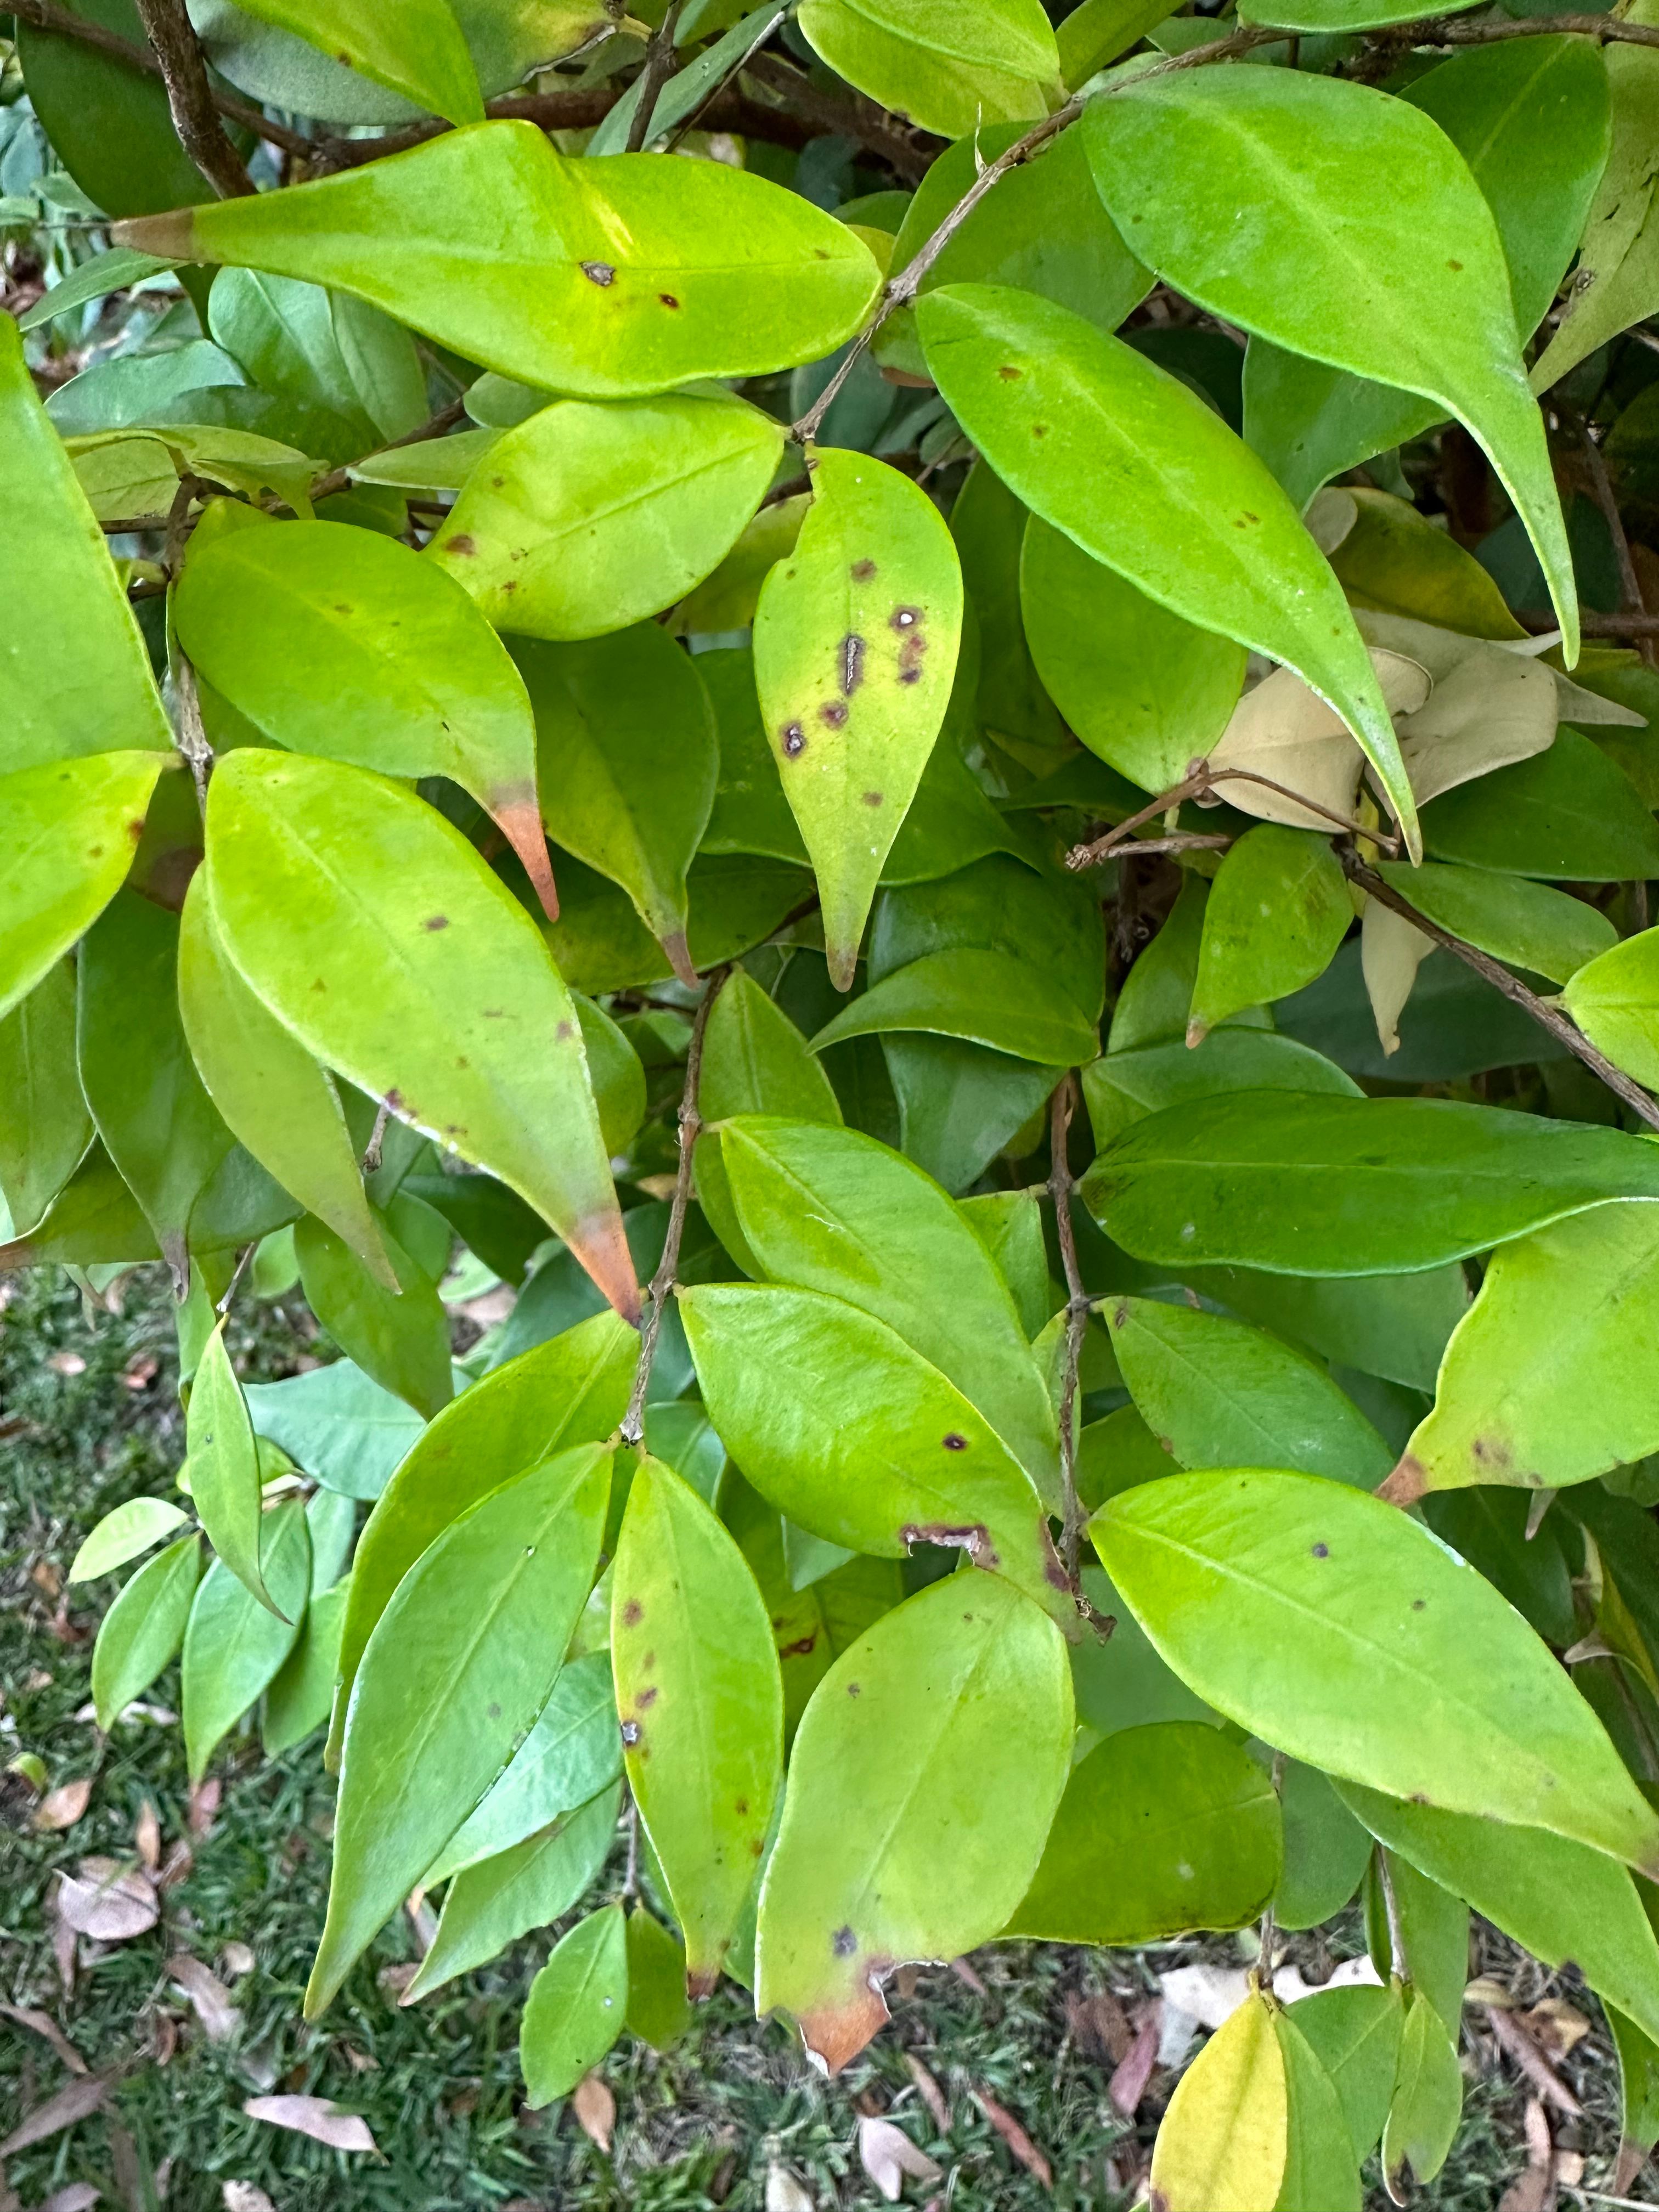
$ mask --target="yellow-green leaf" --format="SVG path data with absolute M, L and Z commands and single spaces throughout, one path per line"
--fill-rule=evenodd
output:
M 193 1503 L 219 1559 L 259 1602 L 288 1620 L 267 1588 L 261 1571 L 261 1481 L 257 1447 L 247 1410 L 224 1343 L 225 1322 L 222 1318 L 210 1336 L 191 1382 L 187 1411 L 186 1441 Z
M 142 1696 L 179 1650 L 184 1638 L 200 1571 L 200 1540 L 193 1533 L 179 1540 L 139 1570 L 123 1588 L 100 1623 L 92 1661 L 92 1690 L 98 1726 L 107 1735 L 127 1705 Z
M 1252 1991 L 1205 2045 L 1179 2081 L 1162 2120 L 1153 2149 L 1150 2186 L 1167 2212 L 1273 2212 L 1285 2172 L 1289 2129 L 1285 2066 L 1275 2031 L 1273 2006 L 1259 1991 Z

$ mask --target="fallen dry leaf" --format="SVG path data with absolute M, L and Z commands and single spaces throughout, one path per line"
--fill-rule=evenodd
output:
M 1495 2007 L 1487 2008 L 1487 2017 L 1493 2035 L 1501 2048 L 1543 2099 L 1569 2117 L 1582 2117 L 1583 2107 L 1572 2092 L 1560 2081 L 1539 2047 L 1516 2015 Z
M 87 1362 L 83 1357 L 72 1352 L 59 1352 L 49 1355 L 45 1363 L 47 1368 L 61 1376 L 70 1377 L 79 1376 L 86 1371 Z
M 177 1712 L 162 1705 L 142 1700 L 135 1700 L 125 1706 L 117 1717 L 117 1723 L 126 1721 L 143 1720 L 160 1726 L 176 1725 L 179 1718 Z M 96 1723 L 96 1709 L 90 1702 L 76 1710 L 72 1717 L 78 1723 Z
M 987 2093 L 977 2089 L 972 2093 L 989 2122 L 1007 2146 L 1012 2154 L 1045 2188 L 1053 2189 L 1053 2171 L 1049 2161 L 1016 2117 Z
M 603 2078 L 591 2071 L 578 2082 L 571 2096 L 572 2108 L 581 2130 L 602 2154 L 609 2155 L 617 2118 L 615 2097 Z
M 226 1974 L 233 1980 L 253 1970 L 257 1963 L 256 1955 L 251 1946 L 234 1939 L 224 1943 L 221 1955 L 221 1961 Z
M 1515 2008 L 1516 2001 L 1506 1985 L 1494 1977 L 1484 1974 L 1474 1978 L 1466 1985 L 1463 2000 L 1465 2005 L 1497 2006 L 1504 2009 Z
M 1590 2031 L 1590 2023 L 1583 2014 L 1562 1998 L 1547 1998 L 1518 2015 L 1521 2023 L 1547 2057 L 1555 2062 L 1568 2055 Z
M 357 2114 L 343 2112 L 328 2100 L 310 2095 L 290 2094 L 258 2097 L 245 2101 L 242 2109 L 247 2116 L 285 2130 L 298 2132 L 341 2151 L 377 2153 L 377 2146 L 366 2122 Z
M 951 1970 L 963 1984 L 975 1995 L 982 1998 L 988 1995 L 986 1984 L 966 1957 L 959 1957 L 951 1962 Z
M 799 2179 L 775 2159 L 769 2166 L 765 2197 L 765 2212 L 817 2212 L 813 2200 Z
M 1134 2117 L 1157 2063 L 1161 2036 L 1163 2005 L 1155 1999 L 1144 2008 L 1134 2040 L 1113 2073 L 1107 2092 L 1112 2106 L 1127 2118 Z
M 111 2086 L 110 2078 L 101 2075 L 76 2076 L 27 2114 L 20 2124 L 0 2144 L 0 2160 L 69 2128 L 98 2110 L 106 2100 Z
M 1111 1992 L 1075 1993 L 1068 1992 L 1064 2003 L 1067 2030 L 1085 2055 L 1097 2061 L 1109 2060 L 1115 2066 L 1127 2056 L 1135 2038 L 1121 2004 Z
M 153 1804 L 145 1798 L 135 1823 L 134 1843 L 141 1861 L 148 1870 L 153 1873 L 158 1869 L 161 1862 L 161 1838 L 159 1820 Z
M 72 1995 L 76 1980 L 77 1939 L 76 1930 L 60 1917 L 54 1918 L 52 1925 L 52 1946 L 54 1959 L 65 1995 Z
M 905 2052 L 905 2063 L 913 2081 L 940 2135 L 949 2137 L 951 2118 L 947 2101 L 938 2081 L 925 2065 L 911 2053 Z
M 382 1994 L 395 2001 L 400 2002 L 420 1971 L 418 1961 L 404 1961 L 387 1966 L 380 1970 L 376 1977 L 377 1985 Z
M 88 2212 L 101 2201 L 101 2191 L 88 2183 L 74 2183 L 57 2191 L 40 2207 L 40 2212 Z
M 137 1358 L 123 1372 L 119 1379 L 125 1388 L 135 1392 L 144 1390 L 154 1379 L 159 1370 L 159 1362 L 155 1356 L 147 1354 Z
M 168 1960 L 167 1972 L 172 1980 L 190 2002 L 210 2042 L 219 2043 L 234 2037 L 241 2022 L 226 1985 L 200 1961 L 182 1954 Z
M 60 1920 L 82 1936 L 107 1943 L 129 1940 L 154 1926 L 160 1914 L 155 1886 L 143 1869 L 125 1869 L 116 1860 L 91 1856 L 81 1862 L 77 1875 L 62 1877 L 55 1906 Z
M 31 1826 L 40 1832 L 64 1831 L 76 1824 L 85 1814 L 91 1796 L 94 1778 L 88 1775 L 61 1785 L 43 1797 L 33 1813 Z
M 89 2071 L 85 2061 L 51 2016 L 43 2011 L 0 2002 L 0 2017 L 6 2018 L 42 2037 L 72 2073 L 84 2075 Z
M 211 1831 L 217 1815 L 222 1794 L 222 1781 L 217 1778 L 210 1778 L 198 1784 L 191 1792 L 187 1805 L 186 1824 L 191 1834 L 199 1840 L 204 1838 Z
M 906 2175 L 929 2185 L 941 2179 L 942 2169 L 915 2144 L 901 2129 L 887 2119 L 866 2116 L 860 2119 L 857 2141 L 860 2160 L 867 2176 L 884 2199 L 891 2203 L 899 2200 Z
M 241 2180 L 230 2180 L 223 2185 L 222 2194 L 225 2212 L 276 2212 L 272 2200 L 255 2185 Z
M 1627 2194 L 1641 2173 L 1650 2154 L 1648 2147 L 1627 2138 L 1621 2138 L 1613 2185 L 1613 2192 L 1618 2195 Z
M 1534 2098 L 1528 2100 L 1523 2123 L 1528 2160 L 1527 2171 L 1506 2191 L 1499 2203 L 1498 2212 L 1551 2212 L 1556 2202 L 1553 2146 L 1542 2103 Z

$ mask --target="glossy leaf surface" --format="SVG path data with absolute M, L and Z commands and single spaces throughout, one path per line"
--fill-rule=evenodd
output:
M 563 1937 L 531 1986 L 521 2027 L 520 2054 L 530 2109 L 536 2109 L 565 2095 L 603 2057 L 622 2032 L 627 2011 L 629 1984 L 626 1924 L 621 1905 L 609 1904 L 589 1915 Z
M 125 1708 L 145 1692 L 177 1653 L 183 1641 L 200 1572 L 200 1542 L 194 1534 L 183 1537 L 146 1564 L 125 1584 L 100 1623 L 92 1661 L 92 1692 L 98 1725 L 107 1734 Z
M 224 1342 L 222 1319 L 209 1337 L 191 1384 L 186 1431 L 192 1500 L 218 1558 L 258 1601 L 280 1614 L 282 1609 L 268 1590 L 261 1572 L 261 1480 L 257 1447 L 247 1410 Z
M 270 1602 L 263 1605 L 232 1573 L 223 1559 L 214 1560 L 197 1588 L 184 1638 L 181 1677 L 183 1730 L 191 1784 L 200 1781 L 219 1743 L 276 1678 L 300 1638 L 309 1595 L 311 1565 L 309 1536 L 303 1503 L 291 1497 L 272 1507 L 261 1535 L 261 1571 Z
M 1266 825 L 1247 833 L 1225 855 L 1207 902 L 1188 1030 L 1188 1042 L 1196 1045 L 1216 1023 L 1251 1006 L 1288 995 L 1322 973 L 1347 931 L 1353 915 L 1346 884 L 1328 840 L 1310 832 Z

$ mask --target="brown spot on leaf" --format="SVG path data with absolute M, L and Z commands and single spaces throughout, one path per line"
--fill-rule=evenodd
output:
M 898 1531 L 901 1540 L 911 1547 L 922 1540 L 942 1547 L 964 1549 L 975 1565 L 993 1569 L 1000 1565 L 1000 1555 L 991 1545 L 985 1523 L 956 1524 L 938 1522 L 926 1524 L 907 1524 Z
M 1420 1462 L 1407 1452 L 1373 1494 L 1387 1502 L 1402 1507 L 1407 1507 L 1417 1502 L 1425 1492 L 1428 1487 L 1425 1471 Z
M 635 1700 L 636 1706 L 640 1711 L 647 1711 L 656 1700 L 659 1693 L 658 1686 L 651 1686 L 641 1691 Z
M 832 701 L 825 703 L 819 708 L 819 719 L 829 727 L 838 729 L 844 726 L 848 718 L 848 709 L 842 701 Z
M 1024 373 L 1019 367 L 1011 364 L 1000 364 L 998 369 L 998 375 L 1000 380 L 1008 381 L 1018 380 Z
M 1462 272 L 1464 265 L 1461 261 L 1454 258 L 1449 258 L 1446 264 L 1447 268 L 1453 272 Z
M 622 1616 L 623 1626 L 629 1627 L 635 1626 L 643 1616 L 643 1608 L 637 1598 L 629 1597 L 624 1605 Z
M 446 540 L 442 550 L 459 556 L 470 556 L 476 555 L 477 548 L 475 539 L 468 533 L 461 532 Z
M 1036 423 L 1031 426 L 1031 434 L 1034 438 L 1040 439 L 1046 437 L 1048 434 L 1049 426 L 1043 423 Z
M 735 1810 L 740 1815 L 746 1815 L 749 1811 L 749 1804 L 747 1799 L 739 1797 L 734 1801 Z
M 672 295 L 665 292 L 659 295 L 659 302 L 670 310 L 678 310 L 680 305 L 678 298 Z
M 556 1042 L 562 1043 L 569 1042 L 575 1034 L 574 1024 L 568 1019 L 562 1019 L 556 1027 L 555 1038 Z
M 1321 1540 L 1311 1547 L 1311 1555 L 1317 1559 L 1327 1559 L 1329 1555 L 1329 1547 Z
M 800 724 L 796 721 L 786 726 L 781 734 L 781 749 L 789 758 L 798 757 L 805 748 L 806 740 Z
M 1425 1608 L 1425 1601 L 1420 1598 L 1412 1601 L 1412 1611 L 1419 1612 Z
M 872 559 L 864 558 L 852 563 L 849 573 L 853 580 L 860 583 L 866 583 L 874 579 L 878 572 L 877 564 Z
M 965 1450 L 968 1447 L 967 1439 L 958 1432 L 951 1431 L 945 1434 L 942 1440 L 943 1448 L 952 1452 Z
M 856 1936 L 851 1926 L 845 1924 L 836 1931 L 831 1940 L 831 1948 L 836 1957 L 843 1958 L 852 1956 L 857 1947 Z
M 487 1717 L 493 1721 L 501 1717 L 501 1707 L 498 1702 L 491 1702 L 487 1710 Z
M 447 928 L 449 925 L 448 916 L 438 915 L 430 917 L 424 922 L 423 928 L 429 933 L 435 933 Z
M 642 1732 L 637 1721 L 630 1719 L 623 1721 L 620 1725 L 621 1739 L 624 1745 L 632 1747 L 639 1742 Z
M 595 260 L 584 262 L 580 265 L 582 273 L 589 281 L 602 289 L 608 288 L 614 281 L 617 271 L 612 264 Z
M 857 1698 L 861 1693 L 861 1686 L 856 1682 L 850 1682 L 847 1686 L 847 1694 L 853 1698 Z
M 878 792 L 866 792 L 862 794 L 863 803 L 871 807 L 880 807 L 884 802 L 884 794 Z
M 816 1647 L 816 1631 L 810 1634 L 779 1649 L 779 1656 L 781 1660 L 793 1656 L 810 1656 Z
M 866 646 L 864 639 L 856 633 L 849 633 L 842 641 L 841 650 L 841 687 L 844 695 L 849 697 L 855 692 L 863 679 Z
M 922 611 L 914 605 L 902 605 L 896 607 L 889 619 L 890 627 L 898 632 L 910 632 L 922 619 Z

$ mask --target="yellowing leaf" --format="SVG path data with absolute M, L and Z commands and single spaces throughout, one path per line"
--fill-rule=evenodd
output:
M 209 204 L 117 227 L 122 242 L 169 257 L 260 268 L 356 292 L 430 337 L 496 370 L 544 388 L 603 398 L 663 391 L 693 379 L 761 374 L 819 359 L 854 332 L 874 300 L 881 279 L 874 259 L 849 228 L 780 186 L 717 161 L 665 161 L 643 153 L 589 161 L 563 157 L 533 124 L 496 120 L 450 132 L 402 155 L 280 193 Z
M 1644 1084 L 1659 1083 L 1659 930 L 1649 929 L 1613 945 L 1574 973 L 1563 993 L 1563 1003 L 1585 1036 L 1623 1070 Z
M 814 1693 L 795 1738 L 779 1837 L 768 1866 L 758 1911 L 757 2003 L 763 2012 L 781 2005 L 796 2017 L 809 2049 L 832 2074 L 857 2055 L 888 2017 L 881 1984 L 905 1960 L 957 1957 L 1004 1926 L 1034 1873 L 1065 1782 L 1074 1723 L 1064 1641 L 1038 1608 L 995 1577 L 948 1576 L 883 1617 L 835 1664 Z
M 1361 971 L 1384 1055 L 1391 1056 L 1400 1047 L 1398 1024 L 1423 961 L 1434 949 L 1434 941 L 1404 917 L 1374 897 L 1368 902 L 1361 921 Z
M 533 923 L 459 834 L 416 796 L 358 769 L 245 747 L 221 759 L 210 790 L 208 830 L 212 915 L 227 951 L 249 985 L 310 1052 L 463 1157 L 488 1168 L 535 1206 L 570 1245 L 617 1310 L 635 1319 L 639 1297 L 598 1122 L 575 1009 Z
M 692 1489 L 662 1462 L 647 1457 L 635 1472 L 617 1552 L 611 1592 L 611 1656 L 628 1775 L 684 1937 L 687 1983 L 696 1996 L 712 1991 L 754 1884 L 782 1774 L 782 1689 L 769 1618 L 751 1571 L 730 1534 Z
M 1160 2124 L 1153 2151 L 1150 2186 L 1168 2212 L 1273 2212 L 1285 2172 L 1288 2142 L 1288 2104 L 1285 2075 L 1270 2001 L 1254 1990 L 1212 2037 L 1179 2081 Z
M 862 454 L 825 447 L 811 455 L 815 495 L 793 550 L 772 571 L 762 590 L 754 627 L 756 680 L 769 739 L 819 883 L 830 973 L 839 989 L 848 989 L 875 887 L 925 769 L 950 698 L 963 619 L 961 572 L 948 528 L 926 494 L 890 466 Z
M 750 522 L 776 467 L 784 433 L 776 420 L 738 399 L 672 393 L 659 398 L 605 404 L 572 399 L 544 407 L 491 443 L 427 550 L 428 558 L 462 584 L 491 622 L 507 631 L 559 641 L 602 635 L 659 613 L 711 575 Z
M 0 655 L 0 775 L 84 754 L 149 751 L 166 758 L 173 740 L 139 633 L 114 566 L 64 448 L 37 396 L 15 320 L 9 314 L 0 328 L 0 498 L 8 519 L 0 574 L 9 645 Z

